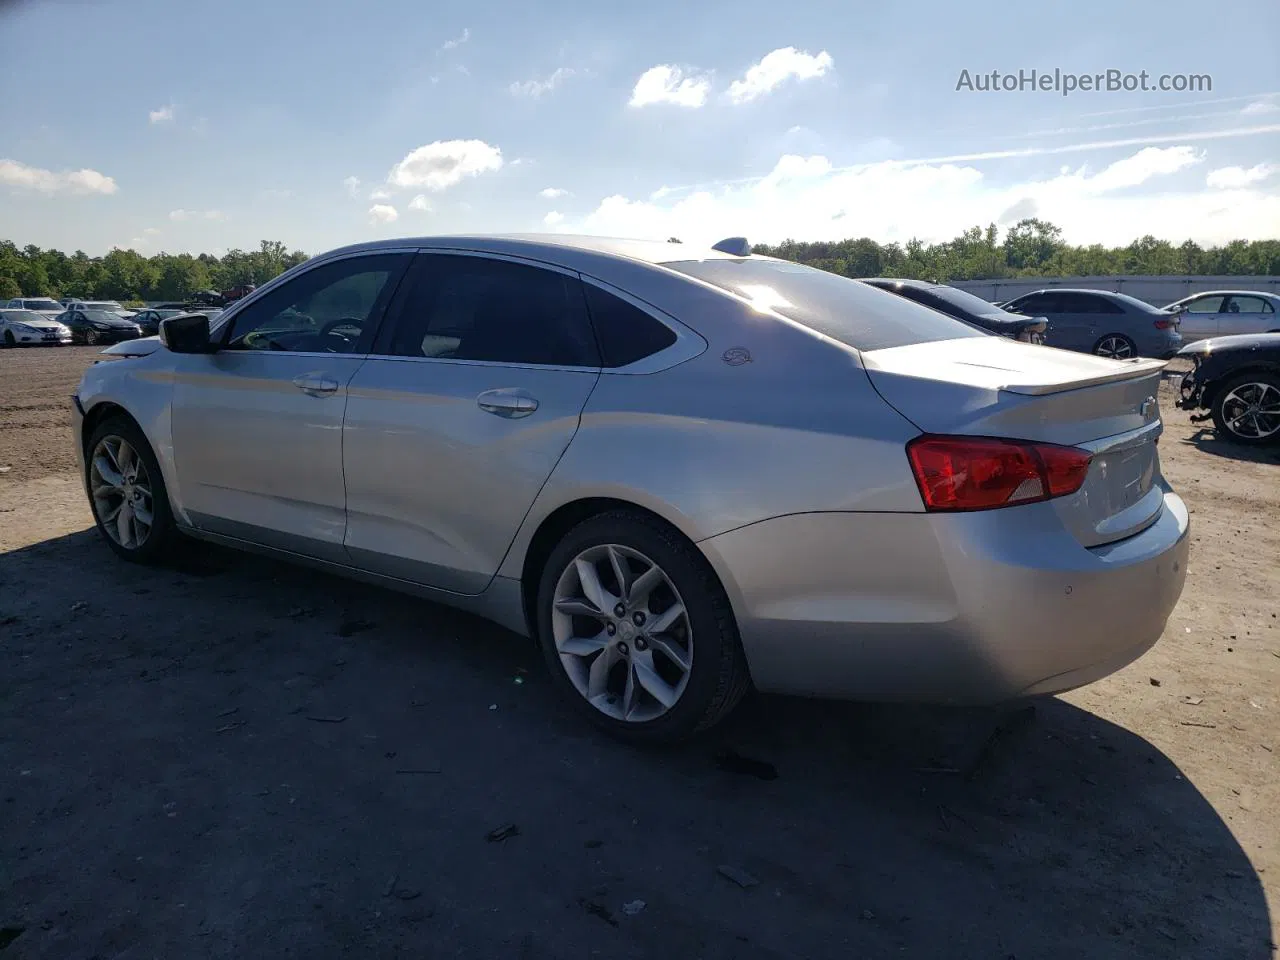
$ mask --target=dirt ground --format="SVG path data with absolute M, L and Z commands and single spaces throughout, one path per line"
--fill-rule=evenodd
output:
M 276 957 L 679 958 L 1271 958 L 1280 898 L 1280 471 L 1276 455 L 1251 457 L 1193 426 L 1165 394 L 1164 469 L 1193 509 L 1194 541 L 1186 590 L 1161 643 L 1134 665 L 1105 681 L 1019 713 L 858 706 L 755 697 L 716 735 L 669 752 L 629 750 L 582 728 L 554 698 L 531 645 L 495 627 L 429 604 L 247 556 L 201 547 L 176 569 L 133 569 L 99 543 L 72 464 L 66 400 L 93 349 L 0 352 L 0 483 L 0 951 L 6 958 Z

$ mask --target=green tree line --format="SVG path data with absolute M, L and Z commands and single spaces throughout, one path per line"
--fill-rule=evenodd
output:
M 0 300 L 23 296 L 71 297 L 128 301 L 184 300 L 196 291 L 211 289 L 220 291 L 243 283 L 261 284 L 308 258 L 302 251 L 289 251 L 283 243 L 263 240 L 256 251 L 231 250 L 223 256 L 161 253 L 148 257 L 131 250 L 114 249 L 102 257 L 90 257 L 81 250 L 69 255 L 61 251 L 28 245 L 20 249 L 11 241 L 0 241 Z
M 1024 276 L 1159 275 L 1280 275 L 1280 240 L 1234 241 L 1223 246 L 1205 248 L 1189 240 L 1179 246 L 1147 235 L 1124 247 L 1076 246 L 1063 242 L 1060 228 L 1046 221 L 1029 217 L 1008 228 L 1002 239 L 996 225 L 971 228 L 949 242 L 926 244 L 919 240 L 882 244 L 868 238 L 808 242 L 789 240 L 775 246 L 756 245 L 753 251 L 792 260 L 850 277 L 888 276 L 937 280 L 994 279 Z M 0 300 L 20 296 L 80 297 L 126 301 L 180 300 L 201 289 L 223 290 L 244 283 L 261 284 L 308 258 L 302 251 L 288 251 L 284 243 L 263 240 L 256 251 L 231 250 L 223 256 L 161 253 L 148 257 L 131 250 L 114 249 L 103 257 L 91 257 L 79 250 L 69 256 L 61 251 L 0 241 Z
M 755 245 L 752 251 L 802 263 L 850 277 L 888 277 L 935 280 L 997 279 L 1024 276 L 1198 275 L 1280 275 L 1280 240 L 1233 241 L 1223 246 L 1205 248 L 1189 240 L 1179 245 L 1147 235 L 1123 247 L 1079 246 L 1063 243 L 1061 229 L 1049 222 L 1028 217 L 1009 228 L 1002 239 L 996 225 L 971 228 L 952 241 L 929 244 L 913 239 L 903 244 L 882 244 L 867 238 L 812 242 L 787 240 L 777 246 Z

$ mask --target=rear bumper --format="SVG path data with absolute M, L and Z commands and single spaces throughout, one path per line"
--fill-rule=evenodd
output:
M 1101 548 L 1085 549 L 1059 525 L 1049 503 L 966 515 L 822 513 L 780 517 L 700 542 L 730 593 L 754 681 L 764 691 L 867 701 L 992 704 L 1024 696 L 1059 692 L 1093 682 L 1138 658 L 1158 640 L 1183 588 L 1188 547 L 1188 513 L 1180 497 L 1166 489 L 1158 520 L 1139 534 Z

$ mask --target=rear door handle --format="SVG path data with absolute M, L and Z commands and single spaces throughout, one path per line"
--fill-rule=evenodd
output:
M 337 381 L 317 374 L 308 374 L 295 377 L 292 382 L 299 389 L 311 395 L 324 395 L 331 394 L 337 391 L 339 385 Z
M 522 391 L 503 389 L 484 392 L 477 397 L 477 405 L 486 412 L 509 419 L 523 418 L 535 412 L 539 406 L 538 401 Z

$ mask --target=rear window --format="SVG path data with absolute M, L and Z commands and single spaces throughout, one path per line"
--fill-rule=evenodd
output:
M 762 259 L 718 260 L 668 262 L 664 266 L 731 292 L 856 349 L 870 351 L 927 342 L 985 336 L 985 332 L 909 300 L 835 274 L 794 263 Z

